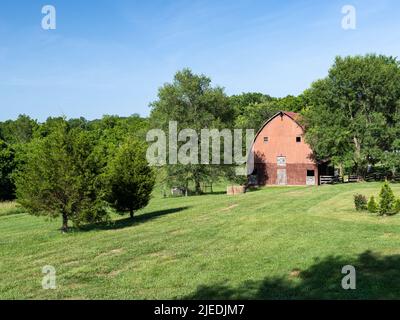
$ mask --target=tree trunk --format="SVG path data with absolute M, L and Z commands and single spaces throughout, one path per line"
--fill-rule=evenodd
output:
M 197 181 L 196 179 L 195 184 L 195 192 L 198 196 L 199 195 L 202 193 L 200 182 L 201 181 Z
M 357 137 L 354 136 L 353 139 L 355 147 L 355 153 L 356 171 L 358 176 L 363 175 L 363 169 L 361 163 L 361 146 L 359 141 Z
M 361 157 L 361 146 L 357 138 L 358 137 L 353 137 L 353 139 L 355 147 L 355 155 L 356 159 L 360 159 Z
M 345 174 L 344 170 L 344 166 L 341 162 L 339 165 L 339 175 L 342 181 L 343 183 L 344 181 L 344 174 Z
M 131 208 L 130 213 L 130 218 L 133 219 L 134 217 L 134 212 Z
M 62 221 L 63 219 L 61 231 L 64 233 L 68 232 L 68 217 L 66 213 L 62 213 Z

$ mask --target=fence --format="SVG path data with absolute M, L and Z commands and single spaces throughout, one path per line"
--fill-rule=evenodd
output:
M 400 182 L 400 175 L 396 175 L 386 174 L 378 172 L 379 173 L 373 173 L 369 174 L 365 177 L 365 181 L 369 182 L 376 181 L 383 181 L 388 180 L 394 182 Z
M 331 184 L 343 182 L 342 178 L 338 176 L 320 176 L 320 183 L 321 185 L 326 184 Z

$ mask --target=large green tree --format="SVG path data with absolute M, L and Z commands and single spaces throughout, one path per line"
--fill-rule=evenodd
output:
M 103 189 L 99 177 L 102 169 L 99 165 L 98 159 L 94 151 L 96 136 L 79 128 L 71 128 L 65 120 L 60 119 L 52 124 L 52 130 L 44 137 L 38 137 L 26 146 L 22 164 L 16 175 L 17 198 L 19 203 L 28 210 L 31 214 L 62 218 L 62 231 L 68 231 L 68 221 L 72 221 L 77 227 L 83 223 L 102 221 L 107 217 L 105 206 L 101 193 Z
M 8 120 L 0 124 L 0 138 L 4 140 L 7 143 L 11 145 L 22 144 L 29 142 L 32 138 L 36 129 L 38 128 L 38 123 L 26 115 L 21 115 L 15 120 Z
M 392 57 L 377 55 L 365 55 L 367 56 L 338 57 L 326 78 L 315 82 L 310 89 L 306 91 L 304 95 L 307 107 L 303 117 L 306 128 L 306 139 L 312 147 L 318 159 L 330 159 L 337 165 L 349 168 L 361 175 L 365 175 L 368 166 L 383 162 L 385 152 L 394 152 L 396 147 L 396 139 L 399 135 L 398 125 L 400 110 L 400 65 L 398 60 Z
M 195 130 L 199 138 L 201 135 L 201 129 L 213 129 L 232 128 L 234 113 L 228 98 L 221 87 L 212 87 L 210 79 L 203 75 L 196 75 L 190 69 L 185 69 L 176 73 L 172 83 L 168 83 L 159 89 L 158 96 L 158 100 L 151 104 L 151 114 L 150 119 L 151 127 L 163 130 L 168 133 L 169 121 L 177 121 L 178 130 L 189 128 Z M 201 193 L 201 183 L 215 178 L 221 171 L 215 166 L 211 166 L 203 164 L 193 164 L 183 165 L 166 165 L 167 174 L 171 183 L 182 183 L 186 188 L 190 182 L 194 183 L 196 193 Z M 185 143 L 181 142 L 178 148 Z

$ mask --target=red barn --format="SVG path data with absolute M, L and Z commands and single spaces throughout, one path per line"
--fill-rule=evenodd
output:
M 260 185 L 318 185 L 320 170 L 319 166 L 313 159 L 313 152 L 310 146 L 304 140 L 304 128 L 298 123 L 299 114 L 291 112 L 287 112 L 281 111 L 265 122 L 265 123 L 256 135 L 251 149 L 254 156 L 254 169 L 250 178 L 250 183 Z M 325 166 L 321 170 L 326 170 Z

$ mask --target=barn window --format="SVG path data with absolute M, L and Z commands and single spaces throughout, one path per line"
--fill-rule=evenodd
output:
M 268 143 L 269 139 L 268 137 L 264 137 L 264 143 Z
M 297 137 L 296 138 L 296 142 L 299 143 L 301 142 L 301 137 L 299 136 Z
M 315 171 L 313 170 L 307 170 L 307 176 L 310 177 L 314 177 L 315 175 Z
M 286 166 L 286 157 L 282 156 L 278 156 L 280 157 L 277 157 L 277 165 L 280 166 Z

